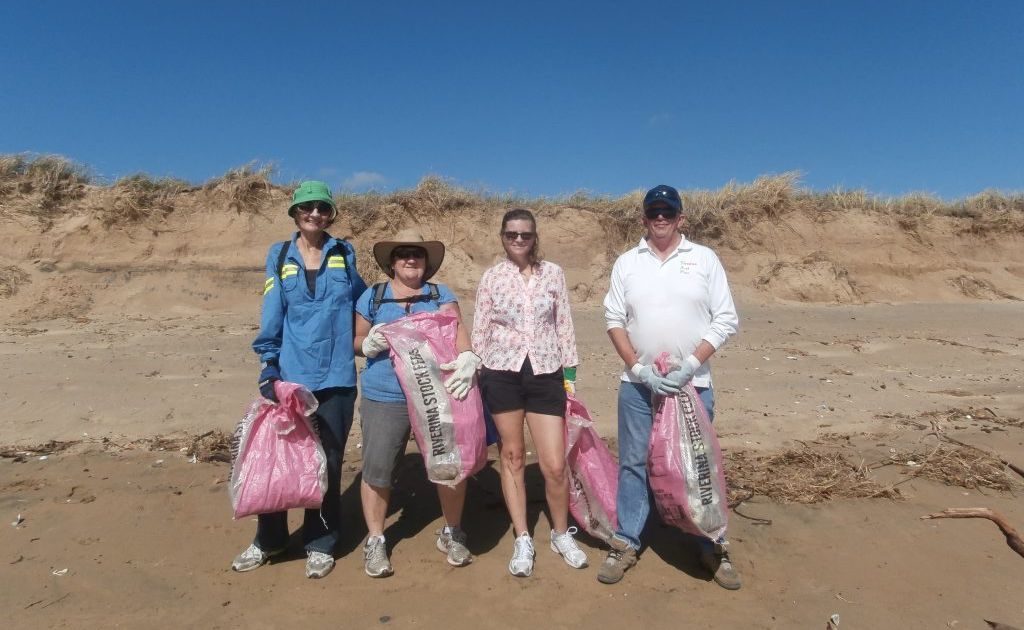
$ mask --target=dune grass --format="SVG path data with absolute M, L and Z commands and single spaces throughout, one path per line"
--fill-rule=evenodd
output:
M 840 213 L 861 212 L 888 215 L 900 228 L 914 234 L 935 217 L 962 219 L 961 231 L 978 235 L 1024 231 L 1024 194 L 989 190 L 951 202 L 923 192 L 891 197 L 876 195 L 862 189 L 817 191 L 801 188 L 798 171 L 762 176 L 749 183 L 731 182 L 716 190 L 681 190 L 688 217 L 690 238 L 715 243 L 747 238 L 753 227 L 764 222 L 777 222 L 797 210 L 826 222 Z M 521 206 L 537 211 L 539 215 L 567 209 L 591 212 L 604 227 L 614 247 L 638 239 L 643 229 L 640 221 L 643 190 L 635 190 L 617 197 L 582 191 L 559 197 L 526 197 L 516 194 L 467 189 L 439 175 L 426 175 L 414 188 L 388 192 L 343 193 L 336 196 L 338 207 L 356 232 L 372 228 L 391 232 L 412 219 L 421 222 L 438 219 L 457 227 L 457 220 L 477 217 L 484 212 Z M 274 166 L 251 163 L 231 170 L 197 188 L 174 178 L 153 178 L 140 172 L 106 185 L 114 191 L 115 205 L 97 212 L 107 226 L 118 221 L 140 222 L 165 216 L 174 209 L 179 195 L 198 191 L 211 197 L 195 207 L 213 208 L 223 203 L 238 214 L 261 215 L 275 195 L 289 194 L 295 186 L 273 183 Z M 88 169 L 59 155 L 0 155 L 0 204 L 9 204 L 13 198 L 23 199 L 23 212 L 52 216 L 70 210 L 69 203 L 84 196 L 86 184 L 98 184 Z
M 0 155 L 0 202 L 12 196 L 37 197 L 35 207 L 37 212 L 51 214 L 65 209 L 67 202 L 81 198 L 85 193 L 85 185 L 92 183 L 93 177 L 88 169 L 62 156 L 54 155 L 15 154 L 17 155 Z
M 184 180 L 168 177 L 154 179 L 142 172 L 119 179 L 112 187 L 115 197 L 113 203 L 97 210 L 97 214 L 103 223 L 108 226 L 117 223 L 136 223 L 156 218 L 162 218 L 174 210 L 174 203 L 178 195 L 192 188 L 190 184 Z
M 237 213 L 251 215 L 260 213 L 264 205 L 270 198 L 275 186 L 272 182 L 272 176 L 275 170 L 273 164 L 261 164 L 254 162 L 230 170 L 222 176 L 207 181 L 203 186 L 203 190 L 217 197 L 226 197 L 228 209 Z

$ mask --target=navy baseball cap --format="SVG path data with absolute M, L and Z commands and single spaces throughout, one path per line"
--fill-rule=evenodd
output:
M 658 185 L 647 192 L 643 201 L 643 207 L 645 210 L 657 202 L 662 202 L 673 208 L 677 211 L 682 211 L 682 203 L 680 195 L 676 189 L 667 185 Z

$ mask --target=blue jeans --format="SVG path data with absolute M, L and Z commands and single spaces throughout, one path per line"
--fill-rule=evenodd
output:
M 327 489 L 320 509 L 305 509 L 302 529 L 304 547 L 307 552 L 317 551 L 332 555 L 335 546 L 340 537 L 340 525 L 341 465 L 346 443 L 353 419 L 356 387 L 337 387 L 313 392 L 319 404 L 316 414 L 312 417 L 312 422 L 317 431 L 326 456 L 327 464 Z M 267 552 L 282 549 L 287 545 L 288 535 L 287 511 L 258 515 L 257 533 L 254 542 L 260 549 Z
M 618 399 L 618 432 L 619 466 L 617 502 L 618 528 L 615 535 L 638 550 L 641 546 L 640 536 L 649 515 L 651 495 L 649 491 L 647 465 L 648 449 L 653 422 L 653 410 L 650 390 L 646 385 L 625 381 L 620 384 Z M 708 412 L 710 421 L 714 419 L 714 393 L 711 387 L 705 388 L 697 387 L 696 390 Z

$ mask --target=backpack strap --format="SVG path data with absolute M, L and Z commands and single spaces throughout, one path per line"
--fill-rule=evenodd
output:
M 283 282 L 281 277 L 284 264 L 287 258 L 291 242 L 291 239 L 282 242 L 282 246 L 279 252 L 276 269 L 278 276 L 278 281 Z
M 387 285 L 385 282 L 373 284 L 373 292 L 369 312 L 371 325 L 373 323 L 380 305 L 384 300 L 383 298 Z
M 381 303 L 412 303 L 430 301 L 437 303 L 440 299 L 440 295 L 438 287 L 435 283 L 426 283 L 429 290 L 429 295 L 417 295 L 406 298 L 394 299 L 396 298 L 384 298 L 387 283 L 376 283 L 373 287 L 373 295 L 371 301 L 369 313 L 371 324 L 375 318 L 377 311 Z

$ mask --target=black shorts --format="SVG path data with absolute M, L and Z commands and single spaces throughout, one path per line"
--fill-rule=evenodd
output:
M 519 372 L 512 371 L 494 370 L 485 367 L 481 370 L 479 381 L 484 402 L 490 412 L 494 414 L 523 409 L 525 412 L 563 417 L 565 413 L 566 397 L 561 370 L 548 374 L 534 375 L 528 356 Z

